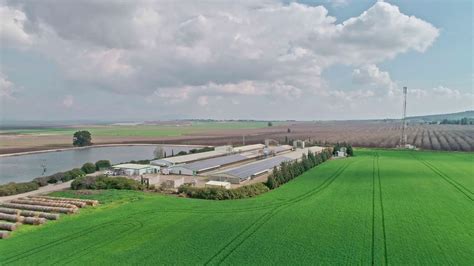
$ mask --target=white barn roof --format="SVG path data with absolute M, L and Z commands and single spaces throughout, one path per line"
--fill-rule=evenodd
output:
M 112 166 L 112 168 L 117 169 L 132 169 L 137 170 L 149 168 L 152 166 L 148 165 L 138 164 L 133 164 L 130 163 L 126 164 L 120 164 Z

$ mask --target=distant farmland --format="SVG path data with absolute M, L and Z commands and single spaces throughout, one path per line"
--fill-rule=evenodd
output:
M 66 147 L 71 147 L 72 135 L 76 130 L 83 129 L 88 130 L 93 134 L 93 143 L 100 144 L 159 143 L 213 145 L 242 144 L 245 135 L 245 143 L 262 143 L 267 138 L 275 139 L 283 143 L 287 140 L 296 139 L 308 139 L 324 143 L 347 142 L 359 147 L 373 147 L 394 148 L 400 141 L 400 123 L 395 121 L 344 121 L 322 122 L 274 122 L 272 127 L 268 127 L 266 122 L 235 122 L 169 122 L 163 125 L 111 126 L 78 126 L 63 128 L 53 128 L 10 130 L 1 131 L 0 138 L 0 153 L 5 153 Z M 474 151 L 474 125 L 443 125 L 409 124 L 407 130 L 408 142 L 422 149 L 433 150 L 458 151 Z
M 228 201 L 206 201 L 123 191 L 108 191 L 100 194 L 82 195 L 81 197 L 100 199 L 103 205 L 51 223 L 43 227 L 23 227 L 9 239 L 0 241 L 0 264 L 24 265 L 41 263 L 48 264 L 108 264 L 112 261 L 122 264 L 233 264 L 237 265 L 258 264 L 327 264 L 458 265 L 473 265 L 474 222 L 474 184 L 472 162 L 474 157 L 472 153 L 366 150 L 358 149 L 354 158 L 330 161 L 315 168 L 278 189 L 251 199 Z M 55 195 L 79 197 L 73 193 L 62 192 Z

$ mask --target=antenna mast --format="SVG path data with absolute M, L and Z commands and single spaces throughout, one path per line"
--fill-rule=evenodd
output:
M 406 120 L 406 107 L 407 91 L 407 87 L 403 87 L 403 110 L 402 125 L 402 129 L 400 141 L 400 145 L 401 147 L 405 147 L 407 142 L 406 127 L 407 127 Z

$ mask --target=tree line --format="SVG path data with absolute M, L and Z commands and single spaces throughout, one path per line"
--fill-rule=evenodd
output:
M 282 162 L 279 167 L 275 166 L 272 172 L 268 177 L 268 181 L 264 184 L 270 189 L 274 189 L 288 182 L 307 171 L 331 158 L 332 154 L 327 148 L 320 153 L 315 154 L 308 150 L 308 154 L 303 154 L 301 160 L 296 160 L 292 162 Z

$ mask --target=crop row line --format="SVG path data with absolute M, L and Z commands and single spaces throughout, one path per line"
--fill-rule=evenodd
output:
M 1 262 L 3 266 L 4 265 L 12 263 L 27 257 L 38 253 L 46 249 L 74 240 L 96 231 L 105 227 L 103 226 L 118 225 L 114 222 L 107 222 L 95 226 L 89 227 L 85 229 L 53 241 L 43 245 L 37 246 L 24 252 L 17 254 L 7 258 Z M 131 221 L 126 223 L 122 223 L 118 224 L 126 226 L 131 225 L 132 229 L 135 224 Z
M 251 237 L 265 224 L 274 216 L 279 212 L 288 207 L 292 205 L 310 197 L 324 190 L 338 178 L 342 173 L 349 165 L 351 163 L 347 163 L 340 167 L 329 177 L 322 182 L 317 188 L 297 197 L 292 199 L 285 203 L 281 204 L 257 219 L 256 221 L 247 227 L 240 233 L 235 237 L 231 239 L 228 243 L 210 258 L 205 264 L 207 265 L 211 263 L 214 259 L 218 257 L 230 246 L 242 236 L 244 237 L 219 260 L 219 264 L 223 262 L 239 247 L 247 240 Z M 245 236 L 248 231 L 250 233 Z
M 380 172 L 379 159 L 380 157 L 378 153 L 376 153 L 377 174 L 378 178 L 379 196 L 380 207 L 381 211 L 382 227 L 383 232 L 384 250 L 384 256 L 385 264 L 388 265 L 388 261 L 387 242 L 386 232 L 385 219 L 382 191 L 381 178 Z
M 412 154 L 413 157 L 423 164 L 429 169 L 455 188 L 456 189 L 468 198 L 469 200 L 474 201 L 474 200 L 468 193 L 473 193 L 470 191 L 462 185 L 457 182 L 451 178 L 447 175 L 436 169 L 436 168 L 425 161 L 419 158 Z M 467 190 L 469 192 L 464 191 L 463 188 Z

